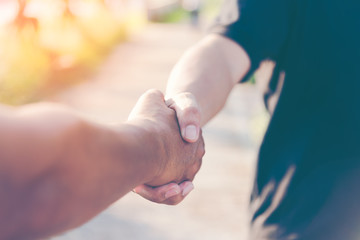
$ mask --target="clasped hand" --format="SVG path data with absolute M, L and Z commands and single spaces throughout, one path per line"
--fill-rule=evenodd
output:
M 171 205 L 175 205 L 182 201 L 193 188 L 192 182 L 201 165 L 202 159 L 205 152 L 203 138 L 199 127 L 200 117 L 196 104 L 196 100 L 192 101 L 191 94 L 180 94 L 174 98 L 170 99 L 165 102 L 163 94 L 157 90 L 150 90 L 141 96 L 128 118 L 128 122 L 142 127 L 147 131 L 153 133 L 157 142 L 158 149 L 154 149 L 154 154 L 158 154 L 156 163 L 158 171 L 156 172 L 151 180 L 135 188 L 134 192 L 151 201 Z M 186 123 L 182 119 L 187 119 Z

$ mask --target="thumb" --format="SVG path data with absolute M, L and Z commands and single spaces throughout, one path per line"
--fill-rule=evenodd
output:
M 200 131 L 200 122 L 201 116 L 199 107 L 195 98 L 192 93 L 188 92 L 184 92 L 175 95 L 167 100 L 166 101 L 167 106 L 172 109 L 175 110 L 180 128 L 181 134 L 183 139 L 188 142 L 192 143 L 197 141 L 199 137 Z

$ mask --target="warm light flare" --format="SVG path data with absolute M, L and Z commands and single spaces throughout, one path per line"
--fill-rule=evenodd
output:
M 124 38 L 133 30 L 144 24 L 146 18 L 144 6 L 138 3 L 143 0 L 112 1 L 92 0 L 0 0 L 0 102 L 18 104 L 32 101 L 37 93 L 48 86 L 56 86 L 75 81 L 79 71 L 90 70 L 103 58 L 105 52 Z
M 10 22 L 14 21 L 15 18 L 17 14 L 18 9 L 18 5 L 16 1 L 10 0 L 0 0 L 0 27 L 3 25 L 9 24 Z

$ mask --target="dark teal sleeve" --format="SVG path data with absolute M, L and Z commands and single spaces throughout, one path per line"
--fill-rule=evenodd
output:
M 287 39 L 290 32 L 291 22 L 295 13 L 293 4 L 294 0 L 241 0 L 235 1 L 229 0 L 225 2 L 215 23 L 212 32 L 218 33 L 233 40 L 243 47 L 248 54 L 251 60 L 251 69 L 248 76 L 252 74 L 258 67 L 261 61 L 267 59 L 277 61 L 282 49 L 285 45 Z

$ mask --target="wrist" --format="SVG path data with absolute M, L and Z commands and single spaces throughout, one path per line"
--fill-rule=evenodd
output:
M 164 152 L 164 144 L 159 132 L 150 120 L 133 120 L 122 124 L 120 133 L 121 143 L 128 149 L 126 154 L 129 167 L 135 175 L 139 177 L 137 185 L 149 182 L 161 173 L 164 166 L 164 156 L 162 156 Z M 124 142 L 124 136 L 126 137 Z

